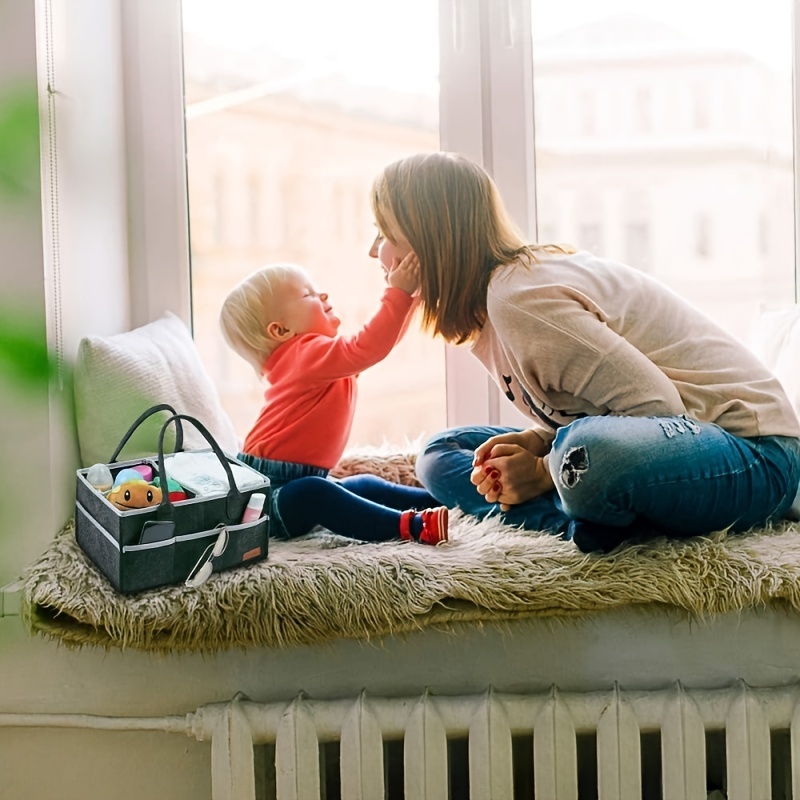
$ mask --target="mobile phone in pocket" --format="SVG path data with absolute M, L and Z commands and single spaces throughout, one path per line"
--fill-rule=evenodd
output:
M 170 520 L 160 521 L 148 521 L 144 523 L 139 540 L 140 545 L 145 544 L 159 542 L 174 538 L 175 534 L 175 522 Z

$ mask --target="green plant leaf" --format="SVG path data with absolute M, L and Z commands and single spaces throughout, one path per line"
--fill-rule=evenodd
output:
M 36 196 L 39 173 L 39 122 L 38 99 L 36 87 L 25 85 L 6 90 L 0 97 L 0 192 L 13 199 L 20 199 Z
M 8 309 L 1 309 L 0 314 L 0 381 L 39 389 L 48 387 L 58 368 L 57 360 L 47 346 L 44 321 L 35 316 L 16 313 Z

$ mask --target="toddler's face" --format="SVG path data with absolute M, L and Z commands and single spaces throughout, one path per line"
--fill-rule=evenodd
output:
M 331 337 L 335 336 L 342 321 L 333 313 L 332 305 L 328 301 L 327 293 L 317 291 L 309 276 L 298 274 L 288 278 L 281 288 L 279 297 L 281 312 L 281 324 L 296 335 L 307 333 L 316 333 Z

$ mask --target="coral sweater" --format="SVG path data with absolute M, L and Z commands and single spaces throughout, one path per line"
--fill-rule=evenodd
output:
M 800 436 L 800 423 L 780 382 L 745 346 L 661 283 L 626 265 L 580 251 L 570 256 L 538 254 L 539 261 L 528 266 L 517 262 L 497 270 L 489 283 L 487 302 L 488 318 L 472 350 L 505 393 L 547 443 L 552 441 L 558 428 L 586 415 L 670 416 L 683 414 L 700 421 L 715 423 L 732 434 L 744 437 L 775 435 Z
M 356 378 L 360 372 L 384 359 L 402 336 L 415 302 L 408 293 L 389 286 L 384 292 L 379 309 L 372 319 L 355 335 L 330 337 L 318 334 L 305 334 L 296 336 L 273 351 L 264 366 L 264 374 L 270 385 L 265 392 L 265 403 L 254 426 L 245 439 L 243 451 L 247 454 L 267 459 L 306 464 L 330 470 L 339 461 L 348 441 L 353 419 L 357 394 Z

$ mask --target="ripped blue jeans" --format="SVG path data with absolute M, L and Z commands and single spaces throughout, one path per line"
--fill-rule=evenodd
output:
M 731 435 L 715 424 L 698 422 L 684 417 L 641 417 L 597 416 L 580 419 L 558 430 L 548 460 L 555 490 L 501 512 L 499 505 L 487 503 L 470 482 L 473 451 L 491 436 L 520 429 L 484 426 L 451 428 L 430 438 L 416 463 L 418 479 L 439 502 L 481 518 L 497 514 L 504 522 L 530 530 L 542 530 L 577 540 L 578 532 L 591 531 L 586 551 L 610 549 L 628 537 L 647 535 L 665 535 L 681 538 L 726 529 L 736 533 L 783 518 L 795 499 L 800 479 L 800 439 L 778 436 L 743 438 Z M 595 532 L 610 547 L 591 547 Z

